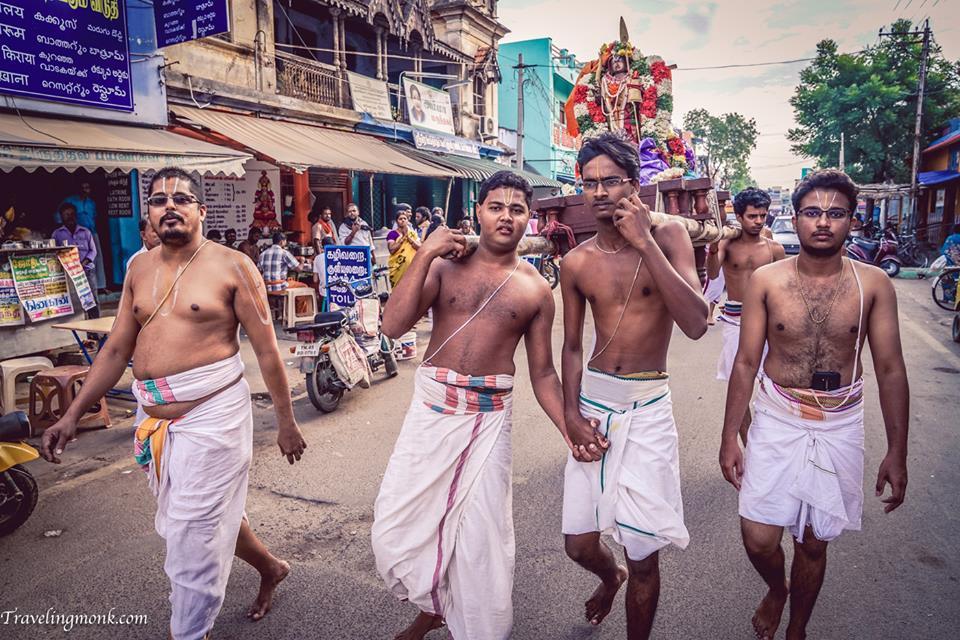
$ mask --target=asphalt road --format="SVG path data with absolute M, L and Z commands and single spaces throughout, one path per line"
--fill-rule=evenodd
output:
M 388 639 L 415 614 L 413 607 L 393 600 L 377 576 L 369 543 L 373 501 L 410 397 L 414 365 L 406 361 L 399 377 L 347 395 L 337 413 L 319 416 L 299 388 L 294 388 L 296 413 L 310 446 L 304 461 L 292 467 L 279 457 L 269 403 L 257 395 L 255 453 L 247 510 L 256 532 L 276 555 L 289 560 L 294 570 L 278 592 L 273 611 L 262 622 L 250 623 L 243 615 L 257 588 L 257 573 L 236 560 L 214 638 L 303 639 Z M 960 541 L 960 476 L 957 409 L 960 386 L 960 346 L 949 341 L 949 314 L 932 306 L 927 282 L 897 280 L 904 346 L 911 386 L 910 482 L 905 505 L 886 516 L 871 489 L 886 444 L 870 360 L 866 357 L 866 499 L 862 532 L 848 532 L 830 546 L 826 581 L 809 631 L 811 638 L 953 638 L 960 623 Z M 169 611 L 162 542 L 153 529 L 154 502 L 129 455 L 129 419 L 111 429 L 85 433 L 58 468 L 39 460 L 28 464 L 41 485 L 41 499 L 33 517 L 18 531 L 0 541 L 0 638 L 165 638 Z M 713 378 L 721 335 L 713 328 L 697 343 L 675 334 L 669 362 L 680 441 L 685 514 L 692 541 L 687 549 L 662 552 L 662 595 L 654 632 L 656 638 L 753 638 L 749 619 L 764 590 L 740 546 L 735 491 L 722 480 L 716 460 L 725 387 Z M 592 628 L 582 620 L 582 602 L 594 589 L 595 580 L 563 556 L 560 522 L 564 445 L 533 399 L 520 349 L 514 431 L 514 510 L 517 538 L 514 638 L 526 640 L 625 638 L 622 595 L 601 628 Z M 146 625 L 76 625 L 67 633 L 58 625 L 14 624 L 13 615 L 42 614 L 50 609 L 62 614 L 146 614 Z M 559 317 L 553 337 L 559 354 Z M 427 636 L 441 640 L 446 631 Z

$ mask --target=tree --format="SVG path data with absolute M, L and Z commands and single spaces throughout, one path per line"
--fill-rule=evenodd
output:
M 921 47 L 919 38 L 908 33 L 913 25 L 907 20 L 899 20 L 892 25 L 890 31 L 899 34 L 883 39 L 881 43 L 854 54 L 838 54 L 836 41 L 824 40 L 817 45 L 817 58 L 800 72 L 800 83 L 790 101 L 798 125 L 787 133 L 794 152 L 815 159 L 820 166 L 838 166 L 840 134 L 844 134 L 845 170 L 858 182 L 878 183 L 888 181 L 904 183 L 910 180 Z M 938 137 L 947 120 L 960 114 L 960 63 L 945 60 L 938 45 L 932 42 L 928 64 L 921 147 Z
M 713 180 L 716 185 L 723 188 L 733 188 L 738 185 L 753 184 L 749 174 L 748 160 L 751 152 L 755 149 L 758 131 L 755 119 L 748 119 L 738 113 L 728 113 L 721 116 L 714 116 L 704 109 L 695 109 L 688 112 L 684 119 L 684 127 L 693 133 L 706 150 L 706 159 L 703 169 L 707 176 Z

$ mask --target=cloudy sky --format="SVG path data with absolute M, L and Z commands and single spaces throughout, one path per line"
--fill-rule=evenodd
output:
M 556 45 L 574 52 L 581 61 L 594 59 L 601 43 L 618 38 L 618 16 L 625 17 L 632 41 L 645 53 L 659 55 L 679 67 L 674 72 L 674 124 L 680 126 L 687 110 L 703 107 L 715 115 L 734 111 L 756 119 L 761 134 L 750 160 L 752 176 L 763 186 L 791 186 L 809 161 L 793 154 L 784 133 L 794 125 L 792 109 L 788 102 L 799 80 L 799 72 L 807 63 L 781 64 L 718 70 L 693 70 L 697 67 L 771 62 L 813 57 L 818 40 L 833 38 L 843 52 L 855 51 L 878 42 L 878 30 L 901 16 L 918 22 L 929 16 L 934 35 L 949 60 L 960 60 L 960 0 L 715 0 L 499 0 L 499 18 L 512 31 L 503 42 L 550 36 Z

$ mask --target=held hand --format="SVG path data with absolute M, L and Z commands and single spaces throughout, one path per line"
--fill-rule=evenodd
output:
M 740 492 L 744 466 L 743 452 L 735 438 L 734 440 L 728 442 L 724 441 L 721 446 L 719 456 L 719 461 L 724 478 L 728 482 L 735 487 Z
M 303 438 L 302 433 L 295 422 L 289 426 L 280 428 L 277 441 L 282 455 L 286 457 L 288 461 L 291 465 L 300 460 L 307 446 Z
M 62 463 L 60 457 L 67 443 L 75 440 L 75 436 L 77 429 L 77 425 L 75 421 L 70 421 L 65 417 L 60 419 L 57 423 L 44 431 L 41 444 L 40 451 L 42 457 L 49 462 L 58 464 Z
M 876 493 L 878 497 L 882 495 L 886 484 L 891 486 L 891 496 L 880 501 L 886 504 L 884 512 L 889 513 L 899 507 L 904 501 L 907 482 L 907 471 L 905 458 L 900 455 L 888 454 L 881 463 L 879 468 L 876 486 Z
M 609 446 L 609 441 L 598 432 L 599 422 L 593 418 L 589 420 L 578 414 L 568 417 L 565 421 L 569 439 L 576 459 L 582 462 L 591 462 L 600 460 Z
M 450 259 L 457 259 L 466 254 L 466 242 L 465 237 L 462 232 L 450 229 L 445 227 L 438 227 L 427 239 L 422 245 L 422 249 L 429 252 L 430 255 Z
M 634 193 L 630 197 L 621 199 L 617 204 L 614 214 L 614 224 L 622 236 L 633 246 L 639 247 L 652 241 L 651 229 L 652 221 L 649 208 L 640 200 L 638 195 Z

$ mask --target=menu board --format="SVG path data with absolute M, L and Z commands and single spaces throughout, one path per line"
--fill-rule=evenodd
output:
M 228 0 L 154 0 L 153 4 L 156 25 L 158 48 L 210 36 L 229 31 Z
M 96 306 L 97 302 L 96 298 L 90 286 L 89 280 L 84 270 L 79 257 L 79 253 L 78 248 L 75 247 L 58 252 L 58 257 L 61 265 L 73 283 L 83 309 L 88 310 Z
M 24 324 L 24 320 L 21 303 L 17 294 L 12 273 L 8 262 L 0 266 L 0 326 L 15 326 Z
M 107 196 L 106 212 L 108 217 L 115 218 L 127 218 L 133 216 L 133 195 L 131 187 L 131 179 L 129 174 L 119 170 L 117 170 L 108 174 L 106 178 L 107 190 Z
M 16 255 L 9 257 L 17 295 L 31 323 L 67 315 L 72 315 L 74 311 L 68 287 L 66 275 L 55 253 L 44 254 Z
M 14 94 L 64 103 L 78 104 L 125 111 L 133 111 L 127 26 L 124 0 L 71 0 L 67 2 L 38 2 L 34 0 L 1 0 L 0 9 L 0 93 Z

